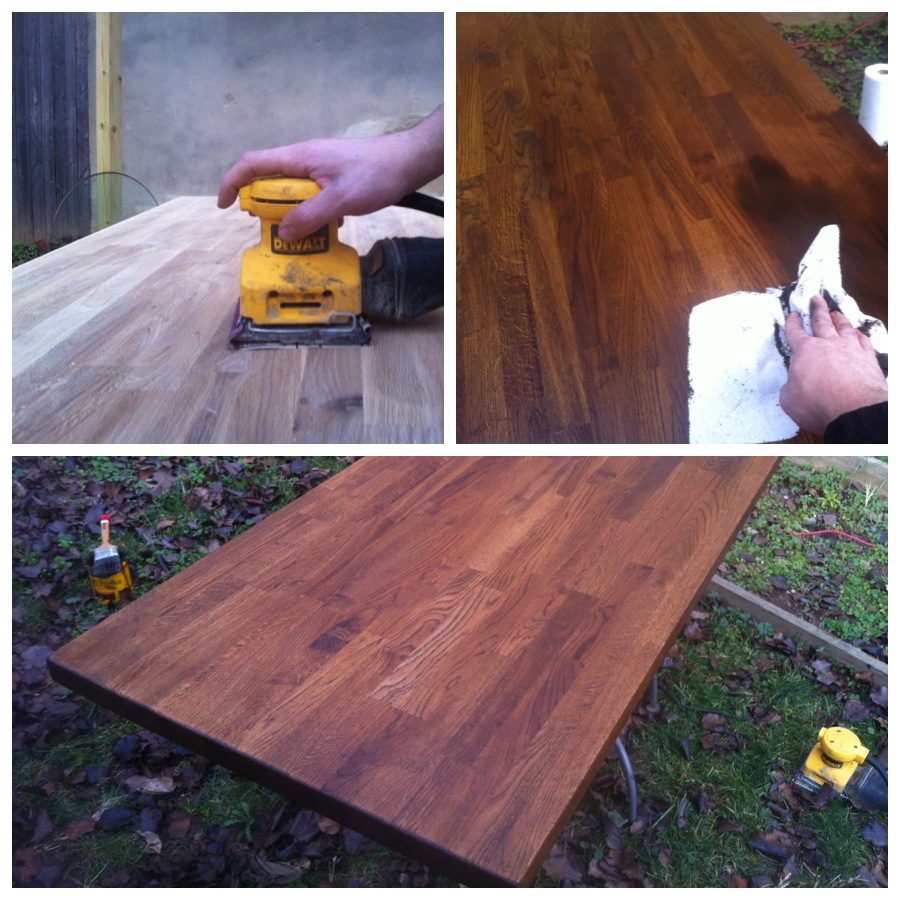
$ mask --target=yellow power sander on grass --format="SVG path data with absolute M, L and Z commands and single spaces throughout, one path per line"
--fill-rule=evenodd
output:
M 329 222 L 313 234 L 294 241 L 285 241 L 277 234 L 282 219 L 293 207 L 318 193 L 319 188 L 312 180 L 279 177 L 258 179 L 239 189 L 240 208 L 260 219 L 261 242 L 243 253 L 240 278 L 240 299 L 228 337 L 233 347 L 311 347 L 358 346 L 370 343 L 369 317 L 407 320 L 443 305 L 443 238 L 388 238 L 377 241 L 365 256 L 360 257 L 354 249 L 338 240 L 338 221 Z M 403 198 L 396 205 L 443 216 L 443 201 L 416 193 Z
M 887 772 L 876 760 L 871 757 L 869 751 L 852 731 L 843 727 L 833 727 L 819 729 L 816 742 L 802 766 L 793 777 L 793 784 L 807 799 L 814 801 L 826 785 L 839 794 L 859 801 L 877 809 L 887 809 Z

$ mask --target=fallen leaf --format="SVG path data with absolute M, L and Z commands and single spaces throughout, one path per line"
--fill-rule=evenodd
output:
M 582 872 L 570 858 L 567 854 L 563 854 L 548 857 L 544 862 L 542 868 L 549 879 L 560 882 L 569 881 L 576 883 L 580 883 L 583 877 Z
M 131 824 L 134 817 L 131 811 L 123 807 L 114 807 L 104 810 L 100 815 L 98 823 L 101 829 L 105 831 L 111 831 L 126 827 Z
M 309 842 L 303 847 L 302 852 L 304 856 L 311 858 L 319 858 L 328 855 L 333 855 L 334 843 L 331 836 L 320 834 L 320 837 Z
M 773 636 L 766 639 L 765 646 L 787 654 L 792 655 L 797 652 L 797 647 L 795 642 L 790 638 L 785 638 L 783 634 L 779 632 Z
M 865 825 L 859 830 L 862 837 L 874 846 L 879 847 L 888 847 L 888 836 L 887 831 L 881 823 L 877 821 L 871 821 Z
M 700 813 L 706 813 L 709 808 L 709 799 L 707 793 L 702 790 L 693 790 L 688 793 L 691 800 L 697 808 Z
M 286 474 L 297 476 L 301 476 L 307 474 L 310 470 L 310 466 L 303 457 L 294 457 L 291 462 L 282 467 L 282 471 Z
M 142 831 L 138 833 L 145 841 L 145 851 L 155 854 L 160 854 L 162 851 L 162 841 L 157 833 L 148 831 Z
M 71 821 L 64 827 L 59 835 L 61 839 L 68 840 L 76 840 L 86 834 L 93 832 L 96 824 L 95 820 L 89 817 L 81 817 Z
M 685 639 L 698 642 L 706 640 L 706 636 L 699 623 L 691 621 L 685 628 L 683 632 Z
M 604 869 L 604 862 L 596 857 L 591 859 L 588 868 L 588 877 L 596 879 L 602 879 L 606 877 L 606 873 Z
M 770 656 L 765 657 L 757 657 L 753 658 L 752 663 L 757 672 L 767 671 L 768 670 L 776 667 L 780 664 Z
M 809 867 L 814 868 L 824 869 L 828 867 L 827 859 L 823 852 L 817 848 L 813 848 L 802 852 L 801 859 L 803 864 Z
M 770 830 L 763 834 L 759 833 L 748 840 L 749 846 L 765 855 L 777 860 L 785 860 L 797 852 L 798 846 L 791 836 L 786 832 L 778 828 Z
M 140 742 L 139 734 L 134 733 L 124 735 L 116 741 L 112 751 L 116 759 L 123 764 L 129 761 L 132 756 L 137 752 Z
M 604 825 L 606 846 L 611 850 L 618 850 L 621 846 L 621 834 L 619 826 L 613 818 L 609 815 L 605 817 Z
M 345 851 L 352 856 L 360 847 L 364 837 L 359 833 L 348 828 L 342 829 L 342 838 Z
M 176 810 L 169 814 L 169 819 L 166 831 L 167 836 L 170 840 L 179 841 L 184 839 L 190 831 L 191 821 L 188 814 Z
M 164 812 L 156 805 L 148 806 L 144 806 L 140 811 L 138 827 L 139 831 L 153 832 L 157 831 L 158 824 Z
M 163 794 L 172 793 L 175 789 L 174 780 L 170 777 L 152 777 L 146 779 L 145 783 L 142 789 L 142 793 L 153 794 Z
M 727 833 L 742 834 L 744 830 L 743 826 L 738 823 L 720 816 L 716 821 L 716 825 L 719 830 Z
M 329 835 L 337 835 L 341 830 L 342 825 L 326 817 L 320 817 L 317 824 L 318 829 L 322 832 Z
M 35 844 L 40 844 L 50 836 L 54 831 L 54 826 L 47 810 L 42 808 L 38 814 L 38 818 L 32 835 L 31 842 Z
M 710 731 L 723 729 L 727 724 L 727 720 L 725 716 L 717 713 L 708 713 L 701 718 L 701 727 Z
M 295 815 L 288 828 L 288 833 L 292 835 L 298 843 L 306 843 L 318 834 L 317 820 L 317 816 L 312 810 L 302 810 Z
M 119 888 L 126 887 L 129 883 L 131 879 L 131 873 L 126 869 L 120 869 L 116 871 L 104 874 L 101 879 L 100 886 L 103 888 Z
M 26 649 L 21 653 L 21 657 L 28 668 L 46 668 L 46 662 L 52 651 L 51 647 L 43 645 L 32 645 Z
M 887 710 L 888 702 L 888 690 L 887 686 L 882 686 L 870 693 L 870 701 Z
M 870 863 L 858 871 L 858 875 L 865 884 L 872 888 L 887 888 L 888 884 L 887 876 L 884 867 L 884 862 L 879 859 L 874 864 Z
M 285 862 L 270 861 L 261 853 L 257 853 L 252 860 L 252 865 L 255 871 L 267 882 L 274 885 L 286 885 L 301 878 L 311 866 L 311 860 L 301 860 L 297 865 Z
M 846 720 L 859 723 L 867 720 L 870 715 L 870 711 L 867 705 L 863 702 L 855 698 L 851 698 L 844 706 L 843 711 L 843 716 Z

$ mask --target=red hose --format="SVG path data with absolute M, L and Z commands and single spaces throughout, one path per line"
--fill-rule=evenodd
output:
M 826 41 L 815 41 L 792 45 L 793 50 L 808 46 L 828 44 L 832 46 L 836 46 L 844 42 L 852 35 L 873 24 L 886 15 L 886 13 L 882 13 L 850 32 L 843 38 L 837 41 L 832 42 Z
M 841 531 L 835 530 L 819 530 L 821 531 L 803 532 L 790 532 L 791 535 L 796 536 L 809 536 L 825 534 L 836 534 L 850 539 L 866 546 L 875 547 L 876 545 Z

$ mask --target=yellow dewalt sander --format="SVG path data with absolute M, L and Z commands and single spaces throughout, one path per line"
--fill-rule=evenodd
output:
M 377 241 L 364 257 L 338 239 L 338 221 L 331 221 L 312 234 L 292 242 L 279 238 L 279 223 L 290 210 L 319 192 L 316 182 L 304 179 L 278 177 L 258 179 L 240 188 L 240 208 L 260 219 L 261 242 L 243 252 L 240 275 L 240 299 L 228 337 L 233 347 L 358 346 L 370 343 L 370 318 L 410 319 L 443 305 L 443 238 L 388 238 Z M 418 193 L 405 196 L 396 205 L 443 216 L 443 201 Z
M 827 785 L 836 793 L 861 802 L 878 809 L 887 809 L 887 772 L 870 754 L 869 749 L 865 747 L 854 733 L 845 727 L 836 726 L 819 730 L 816 742 L 800 769 L 796 771 L 791 783 L 812 802 Z

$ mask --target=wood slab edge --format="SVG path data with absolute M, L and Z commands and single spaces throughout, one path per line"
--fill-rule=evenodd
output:
M 730 536 L 706 577 L 697 584 L 693 594 L 693 601 L 659 653 L 654 664 L 633 695 L 633 701 L 617 723 L 611 739 L 595 759 L 594 763 L 581 783 L 573 801 L 567 808 L 568 812 L 556 823 L 551 833 L 551 838 L 542 845 L 541 853 L 520 883 L 523 887 L 530 885 L 557 839 L 564 830 L 576 808 L 605 763 L 617 737 L 621 735 L 641 699 L 647 692 L 654 677 L 660 670 L 664 660 L 688 621 L 691 614 L 702 599 L 711 580 L 744 525 L 746 520 L 776 472 L 782 457 L 771 457 L 769 473 L 754 495 L 746 510 L 746 516 L 734 528 Z
M 426 864 L 467 886 L 504 887 L 522 886 L 497 873 L 489 872 L 465 859 L 455 856 L 413 834 L 348 805 L 343 801 L 300 783 L 276 768 L 254 760 L 224 743 L 212 739 L 140 703 L 128 699 L 114 691 L 97 685 L 57 661 L 52 653 L 48 660 L 48 671 L 56 682 L 114 713 L 228 769 L 238 775 L 254 781 L 292 802 L 326 816 L 399 852 Z

